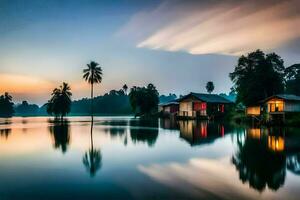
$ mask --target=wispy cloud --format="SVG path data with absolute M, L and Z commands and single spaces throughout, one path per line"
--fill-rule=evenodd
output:
M 209 54 L 213 53 L 220 54 L 238 55 L 259 48 L 265 50 L 272 50 L 300 38 L 300 2 L 297 0 L 288 0 L 284 1 L 272 0 L 260 1 L 256 0 L 252 1 L 238 1 L 228 0 L 226 1 L 164 1 L 157 7 L 152 10 L 145 10 L 134 15 L 122 30 L 122 34 L 126 34 L 136 38 L 137 46 L 143 48 L 159 49 L 169 51 L 184 51 L 193 54 Z

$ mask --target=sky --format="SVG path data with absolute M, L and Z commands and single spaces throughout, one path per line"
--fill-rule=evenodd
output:
M 95 87 L 95 94 L 100 95 L 112 89 L 119 89 L 126 83 L 129 87 L 136 86 L 142 86 L 152 82 L 162 94 L 174 93 L 183 94 L 191 92 L 205 92 L 205 83 L 212 80 L 215 84 L 215 93 L 229 92 L 232 85 L 228 74 L 233 71 L 239 56 L 258 49 L 279 54 L 284 60 L 286 66 L 296 63 L 300 63 L 300 1 L 294 0 L 237 1 L 231 0 L 209 0 L 205 1 L 179 0 L 101 0 L 0 0 L 0 94 L 7 92 L 11 93 L 16 103 L 24 100 L 41 105 L 49 99 L 52 90 L 63 82 L 68 82 L 71 86 L 73 94 L 73 99 L 88 97 L 90 93 L 89 85 L 82 80 L 82 71 L 91 60 L 99 63 L 103 70 L 103 82 Z

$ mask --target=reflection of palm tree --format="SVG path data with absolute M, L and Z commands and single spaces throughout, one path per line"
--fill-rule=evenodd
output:
M 83 70 L 83 77 L 90 85 L 91 83 L 91 115 L 93 115 L 93 87 L 94 83 L 101 83 L 102 79 L 102 69 L 99 65 L 99 64 L 93 61 L 88 64 L 87 63 L 87 68 Z
M 3 136 L 7 139 L 11 132 L 11 129 L 2 129 L 1 128 L 0 133 L 1 138 Z
M 70 141 L 69 123 L 67 120 L 62 121 L 54 121 L 54 125 L 49 127 L 50 132 L 53 136 L 54 142 L 54 148 L 60 148 L 63 153 L 65 153 L 70 142 Z
M 94 176 L 99 169 L 101 168 L 102 164 L 102 157 L 100 149 L 94 149 L 93 140 L 93 122 L 92 120 L 91 127 L 91 131 L 90 129 L 91 137 L 91 147 L 84 155 L 82 161 L 84 165 L 92 177 L 93 176 Z
M 280 188 L 284 183 L 286 173 L 285 166 L 285 156 L 281 153 L 275 153 L 268 150 L 267 143 L 267 138 L 252 138 L 246 135 L 244 142 L 238 140 L 238 152 L 233 156 L 232 161 L 238 171 L 239 171 L 240 179 L 243 183 L 248 182 L 251 187 L 259 191 L 263 191 L 267 186 L 271 189 L 276 190 Z

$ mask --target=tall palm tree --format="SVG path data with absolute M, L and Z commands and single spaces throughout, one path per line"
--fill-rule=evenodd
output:
M 91 115 L 93 115 L 93 85 L 99 83 L 101 83 L 102 79 L 102 69 L 99 65 L 99 64 L 94 61 L 91 61 L 88 65 L 87 63 L 87 68 L 83 70 L 83 77 L 90 85 L 91 83 Z
M 127 94 L 128 87 L 127 84 L 124 84 L 122 88 L 125 94 L 126 96 Z

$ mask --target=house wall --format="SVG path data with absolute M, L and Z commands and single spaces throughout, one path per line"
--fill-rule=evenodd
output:
M 165 106 L 163 109 L 164 112 L 169 113 L 170 113 L 171 109 L 170 110 L 170 106 Z
M 277 112 L 300 112 L 300 102 L 296 101 L 285 101 L 281 99 L 272 99 L 267 102 L 267 111 L 268 113 Z
M 170 104 L 172 105 L 165 106 L 163 107 L 163 111 L 166 113 L 173 113 L 178 112 L 179 106 L 180 105 Z
M 189 98 L 184 100 L 179 103 L 179 116 L 195 117 L 197 112 L 193 111 L 193 102 L 201 102 L 197 100 L 196 100 L 193 98 Z
M 290 102 L 285 102 L 284 107 L 284 111 L 289 112 L 300 112 L 300 102 L 296 102 L 288 101 Z
M 246 115 L 257 115 L 257 116 L 261 114 L 261 110 L 260 106 L 250 106 L 246 108 Z
M 158 112 L 164 111 L 163 110 L 163 106 L 159 105 L 158 108 Z

